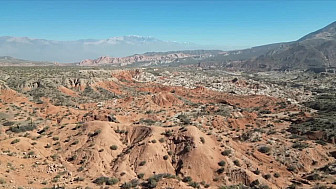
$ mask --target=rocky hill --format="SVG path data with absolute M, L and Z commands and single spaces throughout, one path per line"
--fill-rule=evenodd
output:
M 195 56 L 193 55 L 181 53 L 164 54 L 156 53 L 148 53 L 146 54 L 129 56 L 127 57 L 123 57 L 119 58 L 103 56 L 93 60 L 91 59 L 87 59 L 82 61 L 77 64 L 80 66 L 93 66 L 106 65 L 123 66 L 136 63 L 146 63 L 150 65 L 163 64 L 171 63 L 180 59 L 189 58 Z
M 243 68 L 247 70 L 288 70 L 299 69 L 304 70 L 311 69 L 336 68 L 336 21 L 326 27 L 307 35 L 296 41 L 291 43 L 285 44 L 253 59 L 241 62 L 236 65 L 238 67 Z

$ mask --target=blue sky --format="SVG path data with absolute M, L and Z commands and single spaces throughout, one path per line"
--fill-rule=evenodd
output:
M 78 0 L 58 1 L 54 0 L 32 1 L 27 0 L 15 1 L 0 0 L 0 36 L 28 36 L 26 37 L 60 40 L 93 39 L 102 39 L 116 36 L 131 35 L 152 36 L 159 39 L 170 41 L 189 42 L 223 48 L 247 47 L 277 42 L 296 40 L 304 35 L 327 25 L 336 20 L 336 1 L 315 1 L 311 0 L 301 1 L 297 0 L 277 1 L 266 0 L 258 1 L 220 1 L 182 0 L 178 1 L 170 0 L 162 1 L 158 0 L 144 1 L 138 0 L 130 1 L 88 0 L 84 1 Z

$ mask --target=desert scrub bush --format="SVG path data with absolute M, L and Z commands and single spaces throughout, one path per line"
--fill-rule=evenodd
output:
M 11 126 L 15 124 L 15 122 L 14 122 L 9 121 L 2 124 L 4 126 Z
M 19 140 L 21 139 L 13 139 L 15 140 L 11 141 L 11 144 L 15 144 L 21 141 Z
M 200 184 L 196 182 L 189 182 L 188 185 L 194 188 L 200 188 Z
M 222 167 L 225 166 L 226 162 L 222 160 L 223 161 L 218 162 L 218 165 Z
M 123 183 L 120 187 L 122 189 L 128 189 L 135 188 L 139 185 L 139 181 L 136 179 L 132 179 L 131 181 Z
M 77 171 L 78 172 L 80 172 L 84 170 L 84 167 L 82 166 L 78 168 Z
M 103 177 L 99 177 L 97 178 L 92 182 L 98 185 L 102 185 L 104 184 L 109 185 L 113 185 L 119 182 L 120 181 L 116 178 L 112 178 L 101 176 Z
M 76 182 L 79 182 L 84 181 L 84 178 L 82 177 L 78 177 L 74 178 L 75 183 Z
M 239 167 L 242 165 L 240 164 L 239 160 L 235 160 L 233 161 L 234 165 L 235 165 Z
M 2 178 L 0 178 L 0 184 L 6 184 L 6 180 Z
M 146 124 L 150 126 L 155 124 L 156 122 L 156 121 L 149 119 L 145 119 L 141 118 L 140 121 L 140 123 L 142 123 Z
M 119 179 L 115 178 L 110 178 L 104 183 L 107 185 L 113 185 L 119 182 Z
M 263 175 L 263 179 L 264 178 L 267 180 L 271 178 L 271 175 L 270 174 L 267 174 Z
M 113 150 L 117 150 L 119 148 L 115 145 L 113 145 L 109 147 L 111 148 L 109 149 Z
M 165 142 L 165 139 L 164 138 L 160 138 L 159 141 L 161 143 Z
M 301 150 L 308 147 L 308 144 L 307 143 L 299 142 L 295 142 L 292 146 L 293 148 Z
M 56 161 L 57 160 L 59 156 L 56 154 L 54 154 L 50 156 L 53 160 L 54 161 Z
M 224 156 L 229 156 L 230 155 L 232 151 L 229 149 L 227 149 L 223 151 L 220 153 Z
M 311 188 L 314 189 L 332 189 L 334 188 L 330 188 L 325 185 L 322 185 L 318 183 L 319 184 L 317 184 L 313 187 Z
M 138 179 L 142 179 L 143 178 L 145 174 L 143 173 L 139 173 L 137 176 Z
M 260 173 L 259 169 L 257 169 L 253 171 L 254 174 L 259 175 Z
M 146 161 L 141 161 L 139 164 L 139 166 L 144 166 L 146 163 Z
M 75 141 L 70 144 L 72 145 L 77 145 L 79 142 L 79 140 L 75 140 Z
M 205 141 L 204 137 L 200 137 L 200 140 L 204 145 Z
M 292 165 L 291 165 L 287 167 L 287 170 L 293 172 L 297 171 L 296 170 L 296 167 Z
M 163 133 L 161 134 L 167 137 L 173 136 L 171 135 L 173 134 L 171 130 L 167 130 Z
M 168 173 L 164 173 L 160 174 L 156 174 L 149 178 L 148 178 L 146 183 L 143 183 L 143 186 L 146 188 L 155 188 L 157 184 L 157 182 L 158 182 L 163 178 L 176 178 L 175 176 Z
M 68 161 L 73 161 L 77 159 L 77 155 L 74 155 L 69 158 L 68 157 Z
M 267 146 L 261 146 L 263 147 L 259 147 L 258 150 L 258 151 L 262 153 L 266 153 L 270 152 L 271 148 Z
M 319 174 L 315 173 L 310 175 L 308 175 L 307 178 L 306 176 L 307 180 L 313 181 L 321 179 L 321 176 Z
M 98 129 L 93 132 L 94 133 L 89 133 L 88 135 L 89 137 L 93 137 L 99 135 L 101 133 L 101 129 Z
M 270 114 L 273 113 L 269 110 L 260 110 L 259 113 L 262 114 Z
M 224 168 L 222 167 L 216 170 L 218 171 L 215 171 L 219 174 L 225 173 L 224 172 Z
M 191 122 L 189 118 L 185 115 L 184 114 L 180 114 L 177 118 L 185 125 L 187 125 L 191 124 Z
M 169 156 L 168 155 L 164 155 L 163 158 L 164 160 L 168 160 Z
M 280 176 L 280 174 L 278 173 L 274 173 L 274 175 L 272 175 L 276 178 L 279 178 Z
M 36 127 L 35 125 L 20 126 L 18 125 L 19 126 L 14 126 L 10 127 L 7 131 L 12 131 L 10 132 L 17 133 L 31 131 L 37 128 Z
M 45 132 L 49 130 L 49 128 L 51 127 L 47 126 L 45 127 L 41 130 L 36 133 L 40 134 L 45 134 Z
M 184 149 L 185 152 L 190 152 L 192 148 L 189 144 L 185 146 Z
M 30 151 L 26 154 L 30 156 L 36 155 L 35 154 L 35 152 L 34 151 Z
M 191 182 L 192 180 L 193 179 L 189 176 L 185 177 L 181 180 L 184 182 Z

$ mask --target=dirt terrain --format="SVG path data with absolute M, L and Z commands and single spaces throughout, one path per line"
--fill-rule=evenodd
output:
M 334 188 L 336 183 L 335 175 L 336 171 L 335 157 L 336 153 L 335 136 L 324 130 L 301 131 L 299 126 L 316 118 L 322 110 L 318 111 L 303 104 L 315 98 L 312 86 L 306 86 L 302 91 L 289 85 L 283 85 L 269 80 L 263 75 L 251 79 L 251 76 L 223 74 L 219 84 L 210 86 L 202 81 L 193 83 L 192 75 L 196 74 L 195 70 L 148 69 L 118 70 L 95 68 L 65 68 L 45 67 L 20 68 L 1 68 L 0 76 L 0 187 L 7 188 L 187 188 Z M 333 76 L 326 76 L 324 81 L 325 85 L 333 81 Z M 173 83 L 176 77 L 183 77 L 185 83 Z M 198 71 L 209 82 L 219 82 L 210 80 L 206 72 Z M 294 75 L 296 80 L 305 76 Z M 331 121 L 329 125 L 335 126 L 335 122 Z

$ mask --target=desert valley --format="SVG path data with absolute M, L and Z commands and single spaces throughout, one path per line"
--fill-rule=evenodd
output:
M 238 50 L 187 50 L 192 44 L 169 43 L 149 37 L 133 36 L 116 37 L 103 40 L 55 41 L 22 37 L 0 37 L 0 52 L 7 52 L 6 56 L 0 56 L 0 187 L 5 189 L 64 188 L 89 189 L 100 188 L 142 189 L 153 188 L 171 189 L 175 188 L 190 189 L 194 188 L 237 189 L 299 189 L 304 188 L 331 189 L 336 187 L 336 21 L 295 41 L 271 44 Z M 143 49 L 146 53 L 115 57 L 111 56 L 96 55 L 103 51 L 133 52 Z M 159 49 L 154 52 L 146 52 L 153 47 Z M 173 46 L 182 50 L 168 51 Z M 60 53 L 59 60 L 65 60 L 61 63 L 55 59 Z M 84 56 L 87 57 L 77 61 L 71 61 Z

